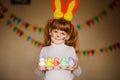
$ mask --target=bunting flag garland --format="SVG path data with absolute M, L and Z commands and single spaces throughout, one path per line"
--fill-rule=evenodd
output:
M 88 27 L 92 26 L 93 25 L 97 22 L 101 22 L 99 21 L 101 20 L 106 16 L 112 11 L 118 7 L 119 4 L 120 6 L 120 0 L 114 0 L 106 9 L 102 10 L 99 14 L 88 20 L 80 24 L 78 24 L 76 25 L 78 29 L 78 30 L 85 29 Z
M 35 46 L 42 47 L 43 44 L 37 40 L 33 38 L 26 33 L 24 32 L 20 29 L 19 30 L 19 26 L 17 26 L 19 23 L 20 27 L 25 27 L 23 28 L 28 29 L 35 32 L 38 31 L 38 32 L 42 32 L 42 28 L 38 28 L 37 26 L 34 26 L 29 23 L 25 21 L 24 21 L 8 11 L 2 4 L 0 1 L 0 20 L 5 23 L 5 24 L 8 28 L 9 29 L 10 29 L 18 36 L 24 40 L 27 40 L 25 41 L 29 42 Z M 88 25 L 90 28 L 90 26 L 95 24 L 95 22 L 98 22 L 105 17 L 108 13 L 107 11 L 114 10 L 117 6 L 118 8 L 118 4 L 120 4 L 120 1 L 118 0 L 114 0 L 116 1 L 113 1 L 111 5 L 106 9 L 104 10 L 96 16 L 95 16 L 91 19 L 87 20 L 89 21 L 84 22 L 81 24 L 77 24 L 77 27 L 80 31 L 82 27 L 83 28 L 86 29 Z M 117 43 L 110 45 L 106 47 L 99 48 L 88 50 L 82 50 L 78 52 L 78 56 L 82 56 L 81 55 L 85 56 L 96 55 L 94 54 L 98 55 L 104 53 L 106 53 L 111 52 L 115 50 L 120 49 L 120 42 L 117 42 Z
M 100 20 L 101 20 L 106 16 L 112 11 L 117 8 L 120 3 L 120 0 L 114 0 L 108 7 L 103 10 L 97 15 L 90 19 L 80 24 L 74 25 L 79 29 L 77 30 L 86 29 L 88 27 L 90 27 L 96 23 L 96 22 L 100 22 Z M 9 17 L 9 19 L 18 25 L 19 25 L 24 28 L 29 30 L 32 31 L 40 33 L 42 32 L 43 28 L 41 27 L 36 26 L 31 24 L 24 20 L 23 20 L 9 11 L 8 10 L 8 9 L 3 6 L 1 2 L 0 4 L 0 13 L 4 15 L 5 16 Z
M 28 29 L 35 32 L 41 33 L 42 31 L 42 27 L 39 27 L 31 24 L 26 21 L 23 20 L 9 11 L 7 11 L 9 10 L 5 8 L 2 4 L 1 2 L 0 5 L 0 13 L 7 17 L 13 22 L 18 25 L 19 25 L 24 28 L 27 29 Z
M 19 26 L 17 26 L 12 22 L 8 19 L 8 20 L 3 16 L 3 15 L 0 14 L 1 17 L 2 16 L 1 18 L 0 16 L 0 21 L 1 20 L 5 18 L 5 20 L 6 20 L 8 21 L 5 21 L 6 22 L 6 27 L 7 25 L 8 29 L 13 29 L 11 30 L 17 34 L 15 35 L 17 35 L 24 40 L 27 40 L 25 41 L 29 42 L 35 46 L 42 47 L 43 44 L 37 40 L 33 38 L 24 32 L 20 29 L 17 27 Z
M 106 47 L 101 48 L 97 49 L 99 48 L 88 50 L 82 50 L 78 52 L 78 56 L 83 56 L 81 55 L 86 56 L 95 55 L 96 54 L 97 55 L 105 53 L 111 52 L 115 50 L 120 49 L 120 42 L 117 42 L 117 43 L 110 45 Z

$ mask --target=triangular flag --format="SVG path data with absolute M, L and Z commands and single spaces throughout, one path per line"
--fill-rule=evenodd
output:
M 30 24 L 29 26 L 29 30 L 31 30 L 32 31 L 34 27 L 32 27 L 34 26 Z
M 94 55 L 95 51 L 93 50 L 91 50 L 91 54 Z
M 39 34 L 40 33 L 42 32 L 42 28 L 40 26 L 38 29 Z
M 20 34 L 21 30 L 19 29 L 17 29 L 16 34 Z
M 35 27 L 34 25 L 33 30 L 36 31 L 37 29 L 36 25 Z
M 11 23 L 8 28 L 10 29 L 11 28 L 14 26 L 14 23 Z
M 76 54 L 79 56 L 81 56 L 81 51 L 80 51 Z
M 100 17 L 98 18 L 103 19 L 103 14 L 101 13 L 97 15 Z
M 87 53 L 88 57 L 90 54 L 90 50 L 88 50 Z
M 0 14 L 0 19 L 3 19 L 4 17 L 4 15 L 2 14 Z
M 19 18 L 17 20 L 17 24 L 20 24 L 22 20 Z
M 2 12 L 2 13 L 6 13 L 7 11 L 7 9 L 5 7 Z
M 80 24 L 77 24 L 77 25 L 78 30 L 82 29 L 81 28 Z
M 27 34 L 25 32 L 22 36 L 23 39 L 26 39 L 27 38 Z
M 111 51 L 112 51 L 112 47 L 111 45 L 107 48 Z
M 38 42 L 38 47 L 42 46 L 42 43 Z
M 23 33 L 22 30 L 19 34 L 20 38 L 23 34 Z
M 10 17 L 11 20 L 14 16 L 14 14 L 11 14 Z
M 104 51 L 107 53 L 108 52 L 108 48 L 106 47 L 105 46 Z
M 94 23 L 94 19 L 90 19 L 90 23 L 94 25 L 95 21 Z
M 104 9 L 106 10 L 107 14 L 111 13 L 113 11 L 109 8 Z
M 10 22 L 12 21 L 8 20 L 7 19 L 6 26 L 8 26 L 12 23 Z
M 32 38 L 31 40 L 31 44 L 33 44 L 35 40 Z
M 22 30 L 21 32 L 20 30 L 19 36 L 21 37 L 23 34 Z
M 39 43 L 38 42 L 36 39 L 34 42 L 34 46 L 35 46 Z
M 86 55 L 86 51 L 85 50 L 83 51 L 82 52 L 84 56 Z
M 21 24 L 21 27 L 25 27 L 26 23 L 24 20 Z
M 81 26 L 84 28 L 86 28 L 86 23 L 82 23 Z
M 90 21 L 87 21 L 86 23 L 89 27 L 90 25 Z
M 119 49 L 120 47 L 120 43 L 118 43 L 116 44 Z
M 117 49 L 117 45 L 115 44 L 112 45 L 114 49 Z
M 17 21 L 18 17 L 17 19 L 17 16 L 14 16 L 13 19 L 14 22 Z
M 103 53 L 104 51 L 104 49 L 102 48 L 100 48 L 100 52 Z
M 26 22 L 25 26 L 26 30 L 29 26 L 29 23 Z
M 99 22 L 99 18 L 100 17 L 96 16 L 93 18 L 98 22 Z
M 29 37 L 28 35 L 26 40 L 29 41 L 31 39 L 30 35 Z
M 11 13 L 8 11 L 5 13 L 3 14 L 8 18 L 10 18 Z
M 113 5 L 110 5 L 109 8 L 113 10 L 114 10 L 114 9 Z
M 98 54 L 99 54 L 99 49 L 95 49 L 95 53 Z
M 14 26 L 13 31 L 14 32 L 16 32 L 18 28 L 16 27 L 18 26 Z
M 103 9 L 102 14 L 106 16 L 107 14 L 108 13 L 104 10 Z

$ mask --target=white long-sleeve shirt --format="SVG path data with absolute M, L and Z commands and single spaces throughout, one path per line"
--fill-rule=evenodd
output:
M 61 59 L 62 58 L 67 58 L 71 57 L 75 59 L 78 59 L 74 49 L 73 47 L 65 45 L 64 43 L 60 44 L 56 44 L 52 43 L 51 44 L 50 46 L 43 47 L 41 50 L 40 54 L 40 58 L 45 58 L 46 59 L 50 57 L 51 58 L 55 58 L 56 57 Z M 46 71 L 45 74 L 45 80 L 73 80 L 74 76 L 74 75 L 79 76 L 81 74 L 81 70 L 79 66 L 77 69 L 76 69 L 72 72 L 69 70 L 60 69 L 56 70 L 56 69 Z M 37 72 L 36 70 L 37 75 L 39 73 L 39 75 L 44 75 L 42 74 L 43 72 Z

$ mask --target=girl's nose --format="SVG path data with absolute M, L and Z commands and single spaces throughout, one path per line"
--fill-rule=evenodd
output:
M 60 35 L 58 32 L 56 36 L 57 37 L 58 37 L 59 39 Z
M 58 38 L 61 36 L 59 35 L 55 36 Z

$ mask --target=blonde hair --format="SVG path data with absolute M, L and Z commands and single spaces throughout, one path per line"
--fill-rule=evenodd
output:
M 78 32 L 77 28 L 72 25 L 70 21 L 67 21 L 63 19 L 54 19 L 52 20 L 48 20 L 46 24 L 43 32 L 45 33 L 43 33 L 44 37 L 44 45 L 42 46 L 49 46 L 51 43 L 51 39 L 49 33 L 51 31 L 54 29 L 58 29 L 66 32 L 67 34 L 68 32 L 69 38 L 69 39 L 65 41 L 65 44 L 69 46 L 73 46 L 75 49 L 77 54 L 79 51 L 79 45 Z

